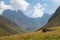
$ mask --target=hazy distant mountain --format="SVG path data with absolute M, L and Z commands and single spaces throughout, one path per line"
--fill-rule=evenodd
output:
M 15 23 L 4 17 L 0 15 L 0 36 L 6 36 L 14 34 L 22 33 L 26 30 L 24 30 L 18 27 Z
M 26 30 L 31 31 L 33 31 L 41 27 L 46 23 L 47 23 L 48 19 L 49 19 L 50 15 L 46 14 L 44 14 L 44 16 L 40 18 L 32 18 L 25 16 L 21 10 L 16 11 L 10 10 L 5 10 L 2 15 L 14 22 L 15 22 L 15 24 Z
M 60 27 L 60 7 L 58 7 L 54 14 L 52 16 L 49 20 L 47 24 L 41 28 L 44 29 L 54 27 Z M 39 28 L 38 30 L 40 30 Z

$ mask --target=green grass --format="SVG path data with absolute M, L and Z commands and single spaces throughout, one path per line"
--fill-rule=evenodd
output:
M 58 28 L 50 28 L 52 29 L 56 29 L 51 31 L 45 32 L 40 31 L 36 32 L 26 33 L 14 35 L 2 37 L 0 37 L 0 40 L 60 40 L 60 27 L 56 27 Z

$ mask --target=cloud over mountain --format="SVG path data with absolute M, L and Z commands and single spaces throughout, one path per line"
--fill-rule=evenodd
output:
M 3 0 L 2 2 L 1 0 L 0 5 L 0 13 L 1 15 L 3 11 L 9 9 L 13 9 L 11 5 L 6 5 Z
M 9 9 L 18 11 L 17 10 L 22 10 L 24 12 L 24 14 L 26 14 L 26 15 L 30 15 L 30 17 L 37 18 L 37 17 L 42 17 L 44 13 L 45 8 L 43 7 L 43 5 L 41 5 L 40 3 L 37 3 L 35 4 L 33 6 L 31 5 L 32 4 L 26 1 L 26 0 L 10 0 L 9 2 L 11 3 L 8 5 L 5 4 L 4 1 L 1 1 L 0 4 L 2 6 L 0 7 L 0 14 L 2 14 L 3 11 Z M 31 8 L 31 11 L 30 11 Z M 32 6 L 32 7 L 31 6 Z M 31 14 L 31 15 L 30 14 Z
M 43 6 L 39 3 L 37 3 L 34 7 L 34 11 L 33 9 L 34 13 L 33 11 L 33 17 L 42 17 L 44 13 L 45 8 L 43 8 Z
M 23 0 L 10 0 L 10 2 L 12 6 L 15 10 L 20 10 L 25 11 L 29 6 L 30 5 L 27 1 Z

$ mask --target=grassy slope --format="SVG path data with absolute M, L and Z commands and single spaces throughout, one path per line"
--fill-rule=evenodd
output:
M 19 27 L 9 20 L 2 16 L 0 16 L 0 36 L 5 36 L 9 35 L 16 34 L 24 32 L 25 31 L 19 28 Z
M 60 40 L 60 27 L 55 27 L 57 28 L 49 28 L 52 29 L 56 29 L 48 32 L 43 32 L 39 31 L 37 32 L 27 33 L 15 35 L 10 36 L 0 37 L 0 40 Z
M 59 27 L 60 25 L 60 7 L 58 7 L 54 14 L 52 16 L 48 21 L 48 23 L 41 28 L 36 31 L 38 31 L 42 29 L 45 29 L 53 27 Z
M 57 9 L 53 16 L 49 19 L 48 23 L 44 26 L 46 28 L 53 27 L 51 26 L 55 27 L 60 26 L 60 7 L 59 10 Z

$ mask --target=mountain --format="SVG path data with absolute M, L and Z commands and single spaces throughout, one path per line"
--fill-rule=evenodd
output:
M 13 22 L 3 16 L 0 15 L 0 36 L 7 36 L 16 34 L 21 33 L 22 33 L 24 32 L 25 31 L 20 28 Z
M 58 7 L 54 14 L 52 16 L 48 21 L 48 23 L 41 28 L 37 30 L 44 29 L 45 29 L 53 27 L 59 27 L 60 25 L 60 7 Z
M 10 9 L 6 10 L 5 10 L 2 15 L 3 16 L 14 22 L 14 23 L 27 31 L 33 31 L 37 30 L 37 29 L 42 27 L 46 22 L 47 24 L 47 22 L 49 18 L 51 16 L 45 13 L 43 17 L 41 18 L 32 18 L 25 16 L 21 10 L 16 11 L 12 10 L 8 10 Z

